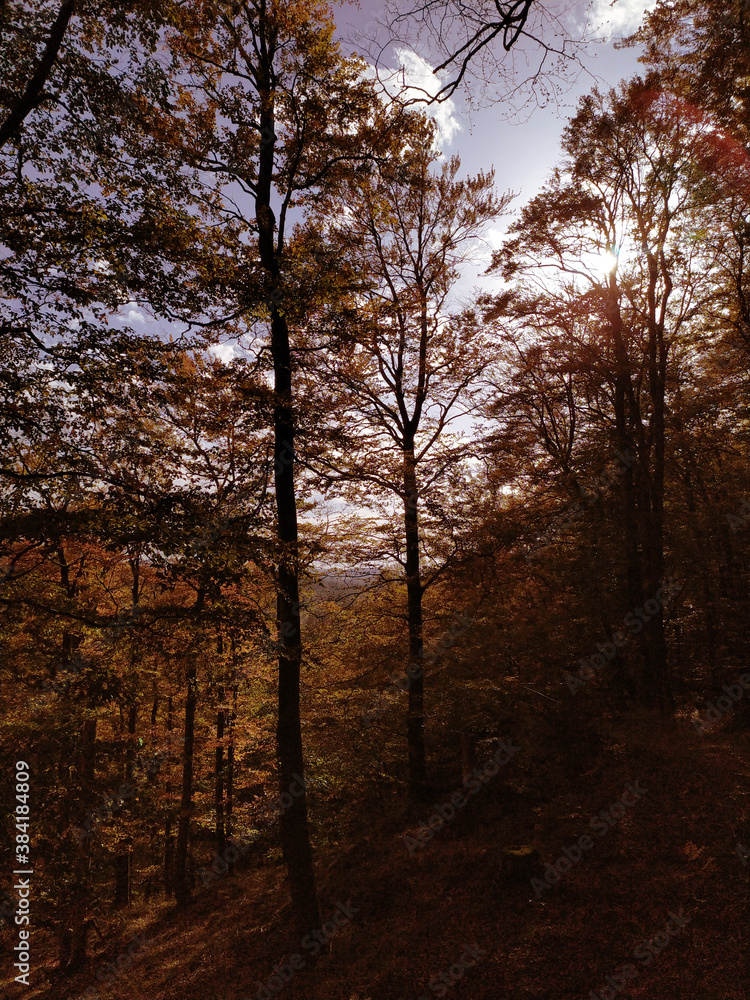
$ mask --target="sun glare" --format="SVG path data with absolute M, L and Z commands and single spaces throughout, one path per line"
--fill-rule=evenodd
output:
M 585 251 L 581 256 L 581 262 L 590 275 L 603 276 L 608 276 L 614 273 L 620 263 L 622 265 L 622 255 L 619 248 L 613 248 Z
M 610 250 L 606 250 L 601 252 L 598 256 L 598 269 L 607 274 L 611 273 L 616 269 L 618 262 L 618 255 Z

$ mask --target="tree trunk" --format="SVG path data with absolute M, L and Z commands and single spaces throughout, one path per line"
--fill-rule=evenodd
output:
M 403 459 L 404 522 L 406 550 L 405 571 L 406 576 L 409 654 L 408 664 L 409 688 L 407 740 L 408 746 L 409 792 L 412 801 L 423 801 L 428 793 L 424 731 L 424 675 L 422 602 L 423 594 L 420 570 L 418 499 L 414 447 L 413 442 L 406 442 Z
M 178 906 L 185 907 L 191 900 L 191 882 L 188 869 L 188 844 L 192 808 L 194 736 L 195 713 L 197 700 L 197 691 L 196 668 L 194 663 L 188 666 L 186 679 L 187 685 L 185 711 L 182 790 L 175 857 L 175 893 Z
M 115 858 L 114 866 L 115 870 L 115 889 L 114 904 L 115 908 L 127 908 L 131 902 L 131 888 L 132 864 L 131 841 L 129 837 L 122 845 L 118 854 Z
M 165 784 L 165 798 L 166 802 L 165 817 L 164 878 L 164 885 L 165 893 L 169 896 L 174 895 L 175 888 L 174 881 L 174 837 L 172 831 L 172 809 L 171 800 L 172 786 L 167 777 Z M 169 734 L 173 731 L 173 713 L 172 696 L 169 694 L 167 704 L 167 730 Z
M 617 442 L 622 456 L 635 450 L 636 464 L 627 463 L 621 480 L 621 487 L 626 573 L 627 613 L 633 614 L 655 596 L 660 583 L 654 581 L 654 575 L 663 564 L 663 539 L 660 549 L 660 535 L 654 515 L 654 475 L 659 476 L 649 460 L 649 448 L 643 438 L 641 409 L 631 383 L 631 365 L 623 335 L 624 331 L 615 289 L 615 280 L 611 277 L 612 296 L 608 310 L 615 357 L 615 380 L 614 407 Z M 659 701 L 659 691 L 665 682 L 666 649 L 661 606 L 656 614 L 640 631 L 638 640 L 643 662 L 635 683 L 638 700 L 643 704 L 652 705 Z M 661 486 L 663 497 L 663 413 L 662 409 L 661 453 Z M 656 555 L 661 550 L 661 559 Z M 652 391 L 656 387 L 652 380 Z
M 66 631 L 63 633 L 62 648 L 62 669 L 64 673 L 74 661 L 75 654 L 82 641 L 82 636 Z
M 645 537 L 645 553 L 646 575 L 648 580 L 646 600 L 653 599 L 664 581 L 664 488 L 665 466 L 665 387 L 667 356 L 667 346 L 664 341 L 663 322 L 656 319 L 657 307 L 656 295 L 657 265 L 654 255 L 649 255 L 649 310 L 651 318 L 649 325 L 649 377 L 648 382 L 652 413 L 653 455 L 651 474 L 648 478 L 648 501 Z M 658 706 L 665 715 L 674 711 L 674 703 L 668 666 L 668 653 L 664 623 L 663 606 L 660 602 L 658 609 L 644 628 L 644 637 L 649 649 L 649 670 L 644 687 L 645 700 L 647 704 Z M 671 290 L 671 282 L 667 275 L 663 297 L 664 306 Z
M 224 807 L 224 752 L 223 743 L 225 724 L 224 687 L 220 686 L 218 690 L 218 698 L 219 702 L 216 721 L 216 741 L 217 739 L 215 762 L 215 809 L 216 831 L 216 849 L 220 857 L 223 856 L 226 846 Z
M 90 864 L 91 838 L 86 837 L 79 844 L 75 861 L 74 881 L 68 897 L 62 905 L 60 936 L 60 967 L 65 975 L 73 975 L 82 969 L 86 961 L 86 945 L 89 926 L 86 920 L 86 910 L 88 895 L 88 875 Z M 96 737 L 96 718 L 85 722 L 82 729 L 81 750 L 76 764 L 84 790 L 92 791 L 95 779 Z
M 233 798 L 234 776 L 234 727 L 237 715 L 237 685 L 233 686 L 233 702 L 231 710 L 227 708 L 228 722 L 229 744 L 227 750 L 226 781 L 225 824 L 226 839 L 231 841 L 233 832 Z M 234 862 L 233 857 L 228 863 L 228 872 L 230 876 L 234 875 Z
M 301 636 L 299 609 L 298 530 L 294 476 L 294 445 L 295 429 L 290 340 L 286 314 L 278 308 L 282 298 L 275 217 L 271 206 L 275 145 L 272 65 L 260 60 L 258 87 L 261 97 L 260 134 L 271 139 L 260 143 L 255 203 L 259 256 L 268 282 L 271 323 L 271 351 L 274 374 L 274 479 L 278 541 L 277 606 L 279 699 L 277 733 L 280 793 L 292 802 L 280 814 L 282 849 L 290 880 L 293 910 L 299 938 L 321 926 L 310 841 L 305 787 L 294 797 L 289 790 L 300 785 L 295 775 L 304 775 L 300 711 Z
M 295 776 L 304 774 L 300 708 L 301 635 L 299 605 L 298 559 L 298 534 L 294 477 L 294 427 L 291 388 L 291 361 L 286 320 L 274 307 L 272 322 L 272 343 L 276 389 L 274 421 L 275 484 L 278 538 L 280 549 L 278 572 L 277 621 L 279 648 L 278 670 L 279 694 L 277 741 L 280 792 L 286 802 L 291 796 L 291 802 L 281 815 L 282 850 L 289 874 L 295 919 L 300 939 L 320 926 L 320 913 L 316 889 L 308 822 L 306 792 L 303 785 L 299 795 L 290 796 L 290 789 L 300 784 Z
M 128 837 L 118 843 L 118 852 L 114 858 L 115 890 L 113 905 L 117 908 L 127 908 L 131 902 L 132 864 L 132 840 Z M 134 744 L 137 718 L 137 705 L 133 702 L 129 707 L 127 728 L 129 739 L 126 752 L 126 759 L 124 771 L 124 781 L 130 784 L 133 780 L 135 748 Z

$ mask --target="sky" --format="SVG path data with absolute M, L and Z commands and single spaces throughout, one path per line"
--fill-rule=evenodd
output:
M 445 156 L 460 154 L 463 172 L 468 175 L 495 167 L 498 191 L 514 190 L 518 195 L 510 209 L 517 212 L 540 188 L 560 158 L 560 136 L 579 99 L 596 85 L 605 90 L 639 71 L 637 49 L 615 49 L 615 41 L 636 29 L 648 4 L 642 0 L 592 0 L 591 4 L 543 0 L 556 10 L 571 37 L 580 36 L 585 30 L 591 39 L 574 82 L 557 93 L 557 99 L 523 114 L 513 116 L 506 102 L 469 102 L 466 91 L 457 91 L 452 100 L 429 106 L 438 125 L 440 149 Z M 425 43 L 402 36 L 399 44 L 387 50 L 380 78 L 396 87 L 406 84 L 434 94 L 441 85 L 432 68 L 439 60 Z M 348 48 L 364 52 L 366 39 L 372 37 L 383 8 L 381 0 L 363 0 L 357 5 L 342 0 L 335 7 L 339 35 Z M 487 242 L 477 262 L 466 268 L 453 301 L 454 307 L 472 298 L 472 291 L 479 287 L 489 290 L 499 286 L 500 278 L 483 276 L 493 248 L 499 247 L 506 226 L 512 221 L 512 213 L 487 230 Z M 369 508 L 327 503 L 328 516 L 335 522 L 337 515 L 349 519 L 354 514 L 367 517 L 373 513 Z M 232 344 L 216 344 L 212 350 L 227 363 L 236 353 Z M 467 418 L 455 430 L 472 433 L 472 421 Z M 523 51 L 514 58 L 523 71 Z M 473 80 L 475 98 L 481 97 Z
M 486 242 L 473 265 L 467 266 L 455 292 L 454 305 L 470 300 L 473 289 L 498 289 L 500 279 L 483 275 L 494 249 L 498 247 L 512 218 L 541 187 L 560 158 L 560 136 L 580 97 L 596 85 L 605 90 L 639 71 L 638 49 L 615 49 L 615 40 L 637 29 L 645 10 L 655 5 L 653 0 L 534 0 L 555 14 L 559 29 L 571 37 L 579 37 L 585 32 L 592 42 L 582 52 L 576 81 L 558 90 L 557 99 L 538 107 L 535 101 L 518 116 L 503 99 L 481 102 L 483 95 L 476 80 L 468 81 L 475 100 L 471 102 L 465 86 L 448 101 L 428 107 L 438 125 L 440 146 L 444 156 L 460 155 L 464 176 L 495 167 L 497 190 L 517 193 L 508 214 L 486 230 Z M 380 77 L 394 86 L 406 84 L 434 94 L 441 84 L 431 68 L 439 61 L 425 40 L 413 39 L 405 28 L 399 42 L 384 51 Z M 334 6 L 338 35 L 346 49 L 364 53 L 383 19 L 385 0 L 338 0 Z M 517 44 L 503 59 L 507 82 L 523 78 L 525 49 Z M 121 320 L 139 328 L 152 322 L 133 302 L 122 309 Z M 238 353 L 235 344 L 216 344 L 211 349 L 226 363 Z M 417 0 L 392 0 L 402 11 Z M 529 44 L 528 59 L 535 66 L 538 50 Z M 553 36 L 551 28 L 542 26 L 539 34 L 546 40 Z M 492 0 L 472 0 L 473 4 L 494 7 Z
M 480 110 L 468 108 L 467 89 L 479 96 L 480 84 L 472 79 L 446 103 L 432 106 L 429 111 L 439 124 L 444 153 L 458 152 L 470 173 L 494 163 L 500 186 L 520 191 L 523 198 L 533 195 L 556 162 L 559 153 L 558 140 L 567 116 L 573 112 L 578 98 L 596 85 L 604 89 L 639 71 L 638 49 L 617 49 L 614 42 L 638 28 L 644 12 L 656 5 L 652 0 L 593 0 L 588 4 L 561 0 L 534 0 L 565 13 L 559 20 L 571 36 L 580 36 L 584 29 L 591 41 L 581 56 L 582 67 L 574 84 L 560 93 L 558 102 L 526 112 L 520 120 L 512 121 L 512 113 L 502 100 Z M 431 68 L 437 60 L 426 40 L 410 40 L 407 32 L 401 32 L 401 43 L 383 52 L 384 62 L 399 70 L 397 79 L 433 93 L 438 89 L 438 80 Z M 355 45 L 369 36 L 382 13 L 383 4 L 378 0 L 363 0 L 359 5 L 343 0 L 336 5 L 336 17 L 341 37 Z M 527 45 L 530 61 L 534 61 L 534 47 Z M 523 70 L 523 58 L 516 56 L 521 65 L 517 78 Z M 512 51 L 503 58 L 510 65 Z
M 459 286 L 460 295 L 467 298 L 473 287 L 491 288 L 495 282 L 482 276 L 492 249 L 498 246 L 513 215 L 540 189 L 561 157 L 560 138 L 568 117 L 574 113 L 578 99 L 596 86 L 605 91 L 641 70 L 637 48 L 617 49 L 614 42 L 638 28 L 645 11 L 656 4 L 651 0 L 592 0 L 590 4 L 546 0 L 548 6 L 555 9 L 569 35 L 579 37 L 585 31 L 591 41 L 581 56 L 577 79 L 544 107 L 533 106 L 514 118 L 511 110 L 501 100 L 481 108 L 470 107 L 466 88 L 458 91 L 450 101 L 429 107 L 438 125 L 442 152 L 447 156 L 459 153 L 463 173 L 470 175 L 494 166 L 498 190 L 518 193 L 510 208 L 511 214 L 487 230 L 487 246 L 475 268 L 469 268 Z M 431 69 L 438 60 L 426 41 L 410 39 L 402 33 L 400 44 L 385 51 L 382 59 L 396 71 L 391 79 L 435 94 L 441 84 Z M 342 1 L 335 6 L 339 34 L 349 47 L 363 45 L 384 13 L 382 0 L 363 0 L 358 4 Z M 474 80 L 467 84 L 478 98 L 479 84 Z M 525 59 L 517 56 L 522 72 Z M 533 59 L 534 49 L 530 46 L 528 59 Z M 385 68 L 380 78 L 388 78 Z

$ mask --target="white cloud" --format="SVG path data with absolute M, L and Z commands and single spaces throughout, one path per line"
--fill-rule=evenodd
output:
M 490 226 L 484 230 L 483 238 L 491 250 L 496 250 L 501 248 L 505 240 L 507 233 L 507 228 L 501 228 L 494 226 Z
M 233 344 L 222 344 L 218 343 L 216 344 L 210 345 L 209 350 L 217 356 L 224 364 L 228 364 L 235 356 L 235 349 Z
M 411 50 L 404 48 L 395 48 L 395 53 L 400 69 L 387 70 L 381 67 L 377 72 L 377 77 L 387 96 L 392 99 L 396 96 L 417 101 L 426 101 L 437 94 L 444 84 L 434 72 L 429 63 Z M 420 105 L 435 122 L 439 131 L 435 141 L 439 148 L 451 143 L 455 134 L 462 129 L 455 112 L 455 101 L 448 99 L 444 101 Z M 371 79 L 376 76 L 375 67 L 369 66 L 364 76 Z
M 594 34 L 600 37 L 607 37 L 627 35 L 635 31 L 640 25 L 646 11 L 652 10 L 656 5 L 656 0 L 596 0 L 592 5 L 589 17 L 589 25 Z
M 396 75 L 401 78 L 406 96 L 435 96 L 444 85 L 427 62 L 411 50 L 399 48 L 395 50 L 401 69 Z M 440 146 L 450 144 L 455 134 L 462 128 L 455 114 L 455 103 L 449 99 L 427 106 L 426 111 L 435 121 L 438 128 L 438 142 Z M 408 95 L 410 90 L 414 91 L 413 95 Z
M 149 322 L 148 318 L 141 310 L 137 308 L 137 302 L 134 300 L 130 300 L 122 305 L 118 313 L 118 318 L 126 323 L 132 323 L 145 324 Z
M 148 318 L 139 310 L 131 307 L 124 317 L 127 322 L 146 323 Z

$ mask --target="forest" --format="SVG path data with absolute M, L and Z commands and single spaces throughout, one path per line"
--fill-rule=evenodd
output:
M 490 163 L 473 173 L 443 147 L 436 110 L 456 95 L 501 114 L 519 96 L 537 102 L 580 66 L 587 42 L 570 27 L 577 4 L 555 0 L 413 0 L 372 4 L 360 39 L 342 37 L 343 2 L 286 0 L 0 0 L 0 750 L 4 837 L 0 849 L 0 995 L 9 1000 L 428 1000 L 431 996 L 478 1000 L 748 1000 L 750 982 L 750 9 L 747 0 L 656 0 L 619 48 L 638 50 L 640 70 L 614 88 L 588 87 L 565 122 L 558 160 L 540 191 L 521 202 Z M 434 95 L 403 87 L 381 54 L 403 37 L 429 57 L 443 88 Z

